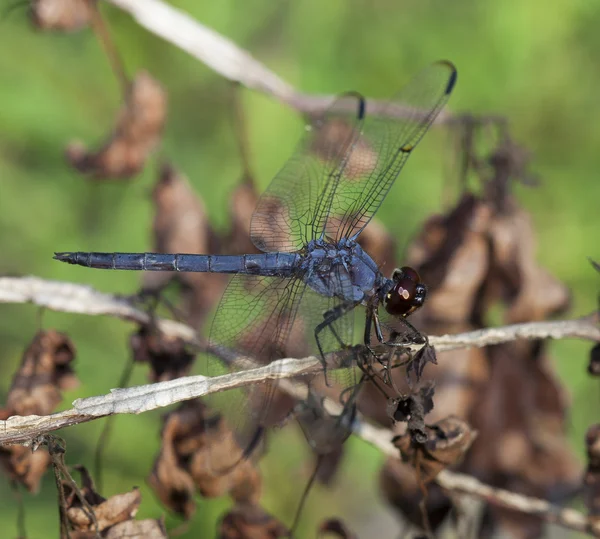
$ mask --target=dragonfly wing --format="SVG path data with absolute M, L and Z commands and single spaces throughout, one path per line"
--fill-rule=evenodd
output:
M 309 120 L 306 131 L 295 152 L 274 178 L 259 200 L 251 221 L 251 237 L 256 247 L 264 251 L 298 251 L 312 239 L 319 237 L 323 231 L 335 184 L 344 166 L 344 162 L 360 133 L 364 112 L 364 99 L 357 94 L 348 94 L 337 98 L 326 112 Z
M 211 329 L 209 341 L 209 350 L 215 353 L 206 353 L 203 358 L 203 373 L 210 377 L 268 364 L 289 354 L 303 354 L 301 350 L 290 349 L 289 336 L 305 286 L 302 279 L 235 275 L 231 280 L 220 302 Z M 219 412 L 234 434 L 242 454 L 232 452 L 229 459 L 223 458 L 219 443 L 215 444 L 215 455 L 209 457 L 214 473 L 224 472 L 236 465 L 241 458 L 249 455 L 261 440 L 262 434 L 270 425 L 279 421 L 292 409 L 294 403 L 288 400 L 288 410 L 276 396 L 276 382 L 271 379 L 264 382 L 211 395 L 206 400 L 206 404 L 215 411 Z
M 328 235 L 338 240 L 342 238 L 356 238 L 368 223 L 379 208 L 410 155 L 429 128 L 447 101 L 456 82 L 456 69 L 451 63 L 443 61 L 433 64 L 419 73 L 388 103 L 367 102 L 365 118 L 360 136 L 356 139 L 344 164 L 344 169 L 336 184 L 329 211 L 329 219 L 327 225 Z
M 318 357 L 320 353 L 316 341 L 314 329 L 321 325 L 322 329 L 318 335 L 319 343 L 327 361 L 327 369 L 312 378 L 310 386 L 311 392 L 309 397 L 299 408 L 298 420 L 309 443 L 318 454 L 326 454 L 338 449 L 350 433 L 351 425 L 355 412 L 355 392 L 358 388 L 361 375 L 355 359 L 355 350 L 353 346 L 355 305 L 345 304 L 336 298 L 321 295 L 307 288 L 300 306 L 297 320 L 301 320 L 302 325 L 312 331 L 312 335 L 307 335 L 307 341 L 311 343 L 312 353 Z M 342 288 L 350 286 L 350 281 L 339 270 L 333 275 L 331 286 Z M 323 397 L 329 398 L 340 407 L 336 413 L 326 412 L 323 403 Z

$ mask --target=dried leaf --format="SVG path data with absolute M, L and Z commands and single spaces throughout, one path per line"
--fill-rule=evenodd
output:
M 241 455 L 241 451 L 235 443 L 233 435 L 221 418 L 207 409 L 199 400 L 186 401 L 176 410 L 165 417 L 162 433 L 162 446 L 149 479 L 150 484 L 164 505 L 187 519 L 193 514 L 195 507 L 193 498 L 196 488 L 204 497 L 213 497 L 229 494 L 238 502 L 257 502 L 260 497 L 260 476 L 250 461 L 244 460 L 227 473 L 216 475 L 211 472 L 219 464 L 213 462 L 213 468 L 209 467 L 209 457 L 220 455 L 229 462 L 236 460 L 235 453 Z
M 428 297 L 421 314 L 422 318 L 439 323 L 463 323 L 471 321 L 479 296 L 479 292 L 489 270 L 489 243 L 486 236 L 492 211 L 488 205 L 471 195 L 465 195 L 456 207 L 446 216 L 436 216 L 426 223 L 422 232 L 409 249 L 409 259 L 411 264 L 417 268 L 423 280 L 428 285 Z
M 289 537 L 290 533 L 286 526 L 274 517 L 262 509 L 259 505 L 250 503 L 245 503 L 241 504 L 236 504 L 230 512 L 226 514 L 219 525 L 218 536 L 221 539 L 275 539 L 281 537 Z
M 70 364 L 75 358 L 75 347 L 66 335 L 53 330 L 39 331 L 29 346 L 24 352 L 20 367 L 13 379 L 5 408 L 0 410 L 0 414 L 4 419 L 14 415 L 49 415 L 62 400 L 62 391 L 76 387 L 79 383 Z M 0 448 L 0 459 L 6 473 L 12 480 L 24 485 L 31 492 L 37 492 L 42 478 L 51 462 L 51 458 L 43 448 L 34 452 L 29 448 L 17 445 L 13 445 Z
M 358 536 L 340 519 L 334 518 L 330 518 L 321 523 L 319 527 L 319 537 L 326 535 L 333 535 L 341 539 L 358 539 Z
M 388 415 L 395 421 L 406 422 L 409 436 L 414 443 L 425 443 L 428 438 L 425 422 L 425 417 L 434 407 L 434 384 L 428 383 L 409 394 L 393 399 L 388 402 Z
M 167 98 L 162 86 L 143 70 L 136 76 L 129 89 L 124 106 L 119 113 L 114 131 L 102 148 L 96 152 L 88 152 L 81 142 L 70 143 L 66 151 L 68 161 L 80 172 L 98 179 L 130 178 L 142 170 L 149 155 L 159 145 L 166 116 Z
M 33 24 L 39 29 L 66 32 L 76 31 L 88 26 L 92 15 L 93 3 L 89 0 L 32 0 L 30 4 L 30 16 Z
M 193 190 L 185 176 L 168 165 L 164 165 L 153 191 L 153 198 L 155 209 L 155 215 L 153 223 L 154 252 L 166 253 L 217 254 L 219 250 L 219 243 L 215 232 L 210 224 L 203 202 Z M 191 325 L 197 328 L 201 328 L 208 314 L 221 297 L 227 282 L 226 275 L 192 272 L 145 272 L 143 278 L 143 291 L 157 292 L 174 279 L 184 287 L 182 295 L 185 303 L 185 319 Z
M 13 481 L 23 485 L 30 493 L 38 493 L 41 480 L 51 463 L 52 459 L 45 449 L 40 449 L 34 452 L 31 448 L 18 445 L 0 447 L 0 461 L 8 477 Z
M 149 519 L 144 520 L 128 520 L 114 526 L 107 530 L 103 536 L 106 539 L 168 539 L 166 528 L 161 520 Z
M 119 523 L 133 519 L 138 510 L 141 500 L 139 489 L 135 488 L 131 491 L 123 494 L 118 494 L 106 499 L 96 492 L 91 478 L 84 467 L 78 466 L 82 479 L 82 486 L 77 493 L 69 481 L 63 480 L 63 488 L 67 505 L 65 511 L 69 524 L 75 532 L 94 532 L 96 524 L 101 532 Z M 83 505 L 80 497 L 81 495 L 92 508 L 95 521 L 91 518 L 89 508 Z
M 139 330 L 130 336 L 130 343 L 135 361 L 149 364 L 151 368 L 150 375 L 150 380 L 154 382 L 171 380 L 188 374 L 196 355 L 188 351 L 184 341 L 180 338 L 164 334 L 148 325 L 140 326 Z
M 424 528 L 423 516 L 420 504 L 423 499 L 423 493 L 416 476 L 414 468 L 402 462 L 396 458 L 388 458 L 380 474 L 380 487 L 387 502 L 414 525 Z M 428 523 L 433 531 L 437 530 L 449 513 L 453 506 L 450 500 L 437 483 L 429 483 L 427 487 L 427 495 L 424 501 Z
M 526 212 L 518 208 L 515 202 L 511 201 L 510 210 L 494 215 L 489 228 L 489 234 L 492 250 L 493 283 L 488 286 L 496 286 L 502 297 L 511 302 L 505 318 L 508 323 L 516 323 L 541 320 L 564 311 L 570 306 L 570 295 L 567 288 L 538 264 L 535 258 L 536 247 L 535 234 L 530 217 Z
M 434 424 L 426 427 L 427 435 L 427 442 L 416 443 L 409 434 L 395 437 L 392 442 L 400 451 L 403 461 L 408 462 L 416 468 L 423 483 L 427 483 L 435 478 L 439 472 L 448 467 L 453 466 L 463 459 L 464 455 L 477 435 L 476 431 L 472 430 L 466 422 L 455 416 L 450 416 Z
M 24 353 L 19 369 L 15 375 L 7 399 L 6 408 L 10 410 L 12 415 L 47 415 L 53 412 L 58 404 L 62 401 L 62 391 L 77 387 L 79 383 L 70 364 L 75 359 L 75 347 L 67 335 L 53 330 L 39 331 Z
M 593 346 L 590 352 L 590 359 L 588 365 L 588 373 L 593 376 L 597 376 L 600 375 L 600 343 Z
M 590 516 L 600 520 L 600 424 L 590 426 L 586 434 L 586 440 L 587 457 L 588 461 L 583 483 L 584 483 L 584 500 Z

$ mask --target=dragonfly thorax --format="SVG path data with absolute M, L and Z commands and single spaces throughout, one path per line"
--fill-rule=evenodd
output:
M 353 240 L 345 239 L 335 242 L 321 239 L 311 241 L 307 244 L 305 257 L 303 262 L 304 278 L 309 287 L 320 294 L 330 297 L 335 296 L 345 301 L 356 303 L 364 302 L 366 296 L 371 295 L 375 289 L 379 288 L 384 278 L 372 258 Z

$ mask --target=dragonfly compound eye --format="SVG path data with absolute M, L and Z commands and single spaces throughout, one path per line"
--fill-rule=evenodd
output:
M 407 316 L 423 305 L 426 295 L 426 288 L 421 282 L 419 274 L 415 269 L 406 266 L 394 271 L 392 278 L 395 284 L 385 297 L 384 306 L 388 313 L 395 316 Z

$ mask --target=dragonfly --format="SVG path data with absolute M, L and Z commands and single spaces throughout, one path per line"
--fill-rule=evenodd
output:
M 238 255 L 70 252 L 56 252 L 55 260 L 98 269 L 189 272 L 213 272 L 233 274 L 215 313 L 209 336 L 209 351 L 203 360 L 204 373 L 214 376 L 247 368 L 247 364 L 225 359 L 231 351 L 265 366 L 277 359 L 294 356 L 294 351 L 309 349 L 323 362 L 321 387 L 338 386 L 341 412 L 328 416 L 321 407 L 322 397 L 307 397 L 299 414 L 305 435 L 315 450 L 325 452 L 348 437 L 355 413 L 356 394 L 365 375 L 356 366 L 363 361 L 340 362 L 334 371 L 326 359 L 335 351 L 352 349 L 355 310 L 364 306 L 364 346 L 373 352 L 373 347 L 406 347 L 414 339 L 388 338 L 382 321 L 386 315 L 411 326 L 405 319 L 425 303 L 427 289 L 416 270 L 405 265 L 386 277 L 372 258 L 361 248 L 358 238 L 378 210 L 406 162 L 448 100 L 458 77 L 454 64 L 439 60 L 416 75 L 390 102 L 368 101 L 356 93 L 341 94 L 324 112 L 310 116 L 299 145 L 259 199 L 252 218 L 250 236 L 259 253 Z M 242 454 L 228 460 L 220 454 L 213 459 L 222 470 L 230 470 L 240 458 L 248 458 L 258 447 L 268 427 L 279 424 L 288 413 L 281 404 L 276 376 L 256 385 L 215 395 L 210 405 L 220 411 L 235 434 Z

